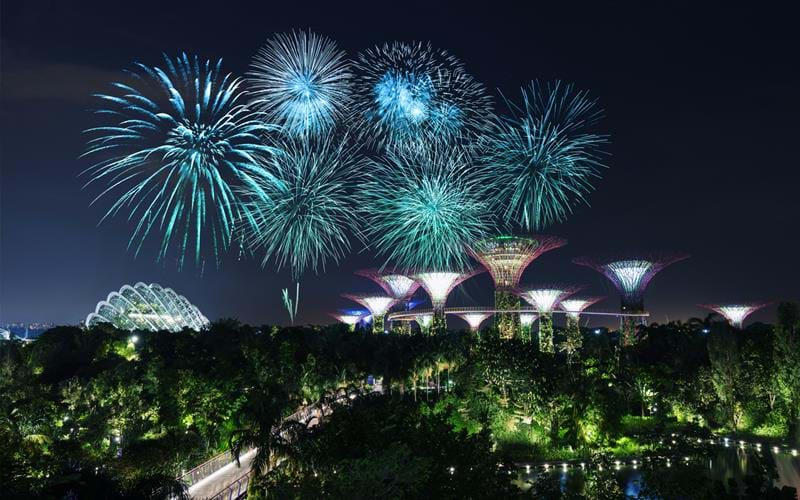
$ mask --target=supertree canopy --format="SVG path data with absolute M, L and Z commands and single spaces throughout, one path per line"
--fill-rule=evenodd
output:
M 770 304 L 762 301 L 761 303 L 749 303 L 727 304 L 701 304 L 700 307 L 714 311 L 722 316 L 734 327 L 741 329 L 744 321 L 749 315 L 760 309 Z
M 444 307 L 449 293 L 458 285 L 465 280 L 484 271 L 483 269 L 475 269 L 458 272 L 425 272 L 414 275 L 414 279 L 418 280 L 430 297 L 434 311 L 432 328 L 435 333 L 441 333 L 446 330 L 446 321 L 444 311 Z
M 410 277 L 393 270 L 367 269 L 355 271 L 355 274 L 371 279 L 377 284 L 390 296 L 400 301 L 407 301 L 416 291 L 421 284 Z
M 537 320 L 539 314 L 531 313 L 522 313 L 519 315 L 520 327 L 521 334 L 520 337 L 524 340 L 530 342 L 532 337 L 532 327 L 533 323 Z
M 582 265 L 594 269 L 602 274 L 614 284 L 621 296 L 621 312 L 628 314 L 637 314 L 645 312 L 644 303 L 644 292 L 652 278 L 663 269 L 671 264 L 689 258 L 688 254 L 673 252 L 647 252 L 629 255 L 596 257 L 580 257 L 572 260 L 575 264 Z M 636 325 L 636 318 L 629 316 L 622 316 L 622 342 L 625 346 L 635 343 Z
M 567 244 L 567 240 L 558 237 L 546 235 L 516 236 L 503 235 L 483 239 L 474 243 L 470 249 L 473 256 L 485 266 L 492 276 L 495 286 L 495 308 L 499 311 L 512 311 L 519 308 L 519 299 L 513 292 L 519 284 L 522 274 L 529 264 L 544 253 Z M 502 338 L 511 338 L 520 332 L 517 313 L 502 313 L 496 314 L 496 324 Z
M 154 283 L 149 285 L 139 282 L 132 286 L 124 285 L 119 291 L 111 292 L 106 299 L 98 303 L 94 312 L 89 314 L 84 322 L 88 328 L 105 322 L 123 330 L 170 331 L 177 332 L 186 328 L 198 331 L 208 328 L 209 320 L 184 297 L 176 293 L 170 288 L 164 288 Z
M 247 222 L 243 227 L 250 248 L 263 251 L 262 266 L 274 259 L 279 268 L 288 264 L 295 279 L 309 267 L 316 271 L 330 260 L 337 262 L 350 250 L 350 235 L 360 235 L 360 218 L 352 195 L 364 166 L 363 158 L 349 145 L 346 138 L 327 135 L 316 139 L 286 137 L 278 142 L 280 152 L 275 154 L 267 165 L 264 174 L 255 178 L 255 182 L 247 186 L 243 196 Z
M 461 150 L 449 148 L 430 148 L 422 150 L 391 152 L 372 166 L 371 180 L 362 187 L 363 202 L 361 206 L 367 221 L 366 231 L 370 244 L 397 267 L 405 269 L 466 269 L 470 260 L 466 250 L 473 242 L 486 236 L 494 227 L 488 199 L 492 178 L 487 171 L 473 167 Z
M 344 297 L 360 304 L 370 311 L 372 317 L 373 333 L 383 333 L 384 329 L 384 316 L 386 313 L 396 301 L 394 298 L 379 295 L 359 294 L 343 294 Z
M 357 324 L 364 317 L 361 315 L 352 314 L 344 313 L 337 313 L 335 314 L 331 314 L 331 316 L 341 323 L 348 325 L 349 328 L 352 332 Z
M 381 148 L 425 146 L 429 141 L 468 144 L 489 127 L 492 114 L 492 100 L 483 85 L 473 79 L 464 69 L 462 63 L 445 51 L 433 49 L 430 44 L 392 42 L 363 51 L 358 56 L 354 66 L 358 70 L 355 80 L 356 100 L 353 113 L 356 126 L 364 133 L 370 142 Z
M 554 333 L 552 319 L 552 312 L 560 301 L 580 290 L 584 286 L 575 285 L 549 284 L 531 288 L 527 288 L 521 292 L 521 296 L 535 308 L 539 313 L 539 338 L 540 350 L 543 352 L 555 352 L 554 339 L 553 340 Z
M 467 312 L 463 313 L 458 313 L 457 315 L 466 322 L 467 322 L 471 330 L 475 332 L 479 331 L 481 323 L 491 316 L 491 313 L 471 312 Z
M 124 211 L 136 225 L 129 243 L 137 256 L 147 236 L 159 233 L 161 240 L 158 256 L 162 260 L 174 247 L 179 267 L 183 266 L 187 254 L 193 255 L 198 266 L 209 254 L 218 262 L 221 252 L 230 247 L 234 226 L 243 217 L 236 190 L 253 184 L 262 171 L 261 165 L 271 157 L 274 149 L 264 143 L 263 136 L 275 130 L 261 116 L 246 106 L 242 80 L 221 72 L 221 60 L 214 63 L 184 54 L 174 59 L 166 57 L 163 69 L 138 63 L 125 83 L 114 83 L 114 92 L 96 95 L 105 106 L 95 112 L 107 120 L 105 124 L 85 131 L 91 136 L 84 154 L 98 159 L 87 171 L 91 174 L 90 182 L 105 182 L 108 186 L 95 200 L 114 195 L 115 200 L 102 220 Z
M 586 195 L 594 189 L 592 182 L 599 177 L 600 168 L 605 168 L 603 147 L 608 141 L 608 136 L 593 132 L 602 114 L 586 91 L 577 91 L 571 86 L 559 82 L 543 85 L 533 81 L 528 87 L 522 89 L 522 106 L 507 101 L 510 111 L 509 116 L 497 119 L 485 142 L 484 162 L 493 167 L 499 177 L 500 197 L 506 221 L 515 223 L 527 231 L 538 230 L 566 219 L 577 203 L 586 203 Z
M 421 314 L 415 316 L 415 320 L 420 327 L 422 333 L 427 334 L 430 332 L 430 329 L 433 322 L 433 314 Z
M 344 117 L 351 101 L 351 82 L 352 76 L 346 55 L 329 39 L 310 32 L 300 31 L 289 34 L 280 34 L 270 39 L 254 58 L 248 75 L 253 98 L 252 105 L 264 112 L 268 120 L 280 124 L 291 134 L 300 135 L 324 133 Z

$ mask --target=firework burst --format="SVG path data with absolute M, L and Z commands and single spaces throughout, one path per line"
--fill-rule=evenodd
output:
M 334 124 L 343 117 L 350 99 L 350 81 L 352 77 L 345 54 L 331 39 L 303 31 L 289 34 L 280 34 L 271 39 L 255 56 L 248 75 L 254 98 L 252 105 L 265 112 L 267 119 L 283 125 L 288 132 L 295 135 L 316 135 L 331 129 Z
M 274 259 L 279 269 L 288 264 L 293 274 L 296 279 L 309 267 L 316 271 L 320 268 L 324 269 L 328 259 L 336 262 L 350 250 L 350 236 L 359 236 L 359 222 L 352 192 L 362 172 L 363 158 L 348 143 L 348 139 L 328 135 L 316 139 L 284 137 L 275 147 L 279 152 L 274 155 L 265 175 L 253 185 L 247 187 L 244 196 L 248 223 L 244 229 L 248 246 L 264 252 L 262 266 Z
M 455 143 L 470 145 L 477 136 L 489 127 L 493 102 L 483 86 L 466 73 L 461 62 L 444 51 L 433 49 L 430 44 L 392 42 L 361 52 L 354 64 L 358 71 L 354 87 L 358 97 L 354 104 L 354 118 L 357 126 L 370 142 L 380 148 L 425 146 L 430 142 Z
M 487 176 L 469 164 L 464 153 L 460 150 L 435 148 L 401 152 L 393 151 L 373 165 L 374 177 L 363 187 L 364 202 L 362 206 L 367 222 L 369 242 L 389 261 L 401 268 L 424 270 L 460 270 L 466 268 L 468 263 L 467 249 L 475 241 L 487 235 L 493 228 L 487 193 Z
M 129 72 L 130 82 L 113 84 L 116 92 L 96 95 L 107 106 L 95 112 L 107 119 L 106 124 L 86 131 L 91 136 L 84 154 L 99 159 L 87 171 L 91 176 L 89 183 L 104 182 L 109 186 L 94 200 L 115 195 L 116 199 L 102 220 L 124 211 L 136 224 L 129 243 L 137 256 L 146 237 L 158 233 L 161 237 L 158 259 L 164 258 L 174 247 L 181 268 L 188 253 L 194 255 L 196 264 L 204 262 L 208 251 L 219 261 L 220 253 L 230 245 L 233 227 L 241 214 L 235 191 L 238 187 L 251 185 L 274 150 L 262 142 L 262 136 L 274 129 L 247 107 L 241 79 L 221 72 L 221 60 L 214 63 L 183 55 L 173 59 L 165 56 L 165 69 L 136 63 L 137 70 Z
M 505 221 L 515 223 L 527 231 L 538 230 L 566 219 L 577 203 L 586 202 L 586 195 L 594 189 L 592 181 L 599 177 L 599 170 L 605 167 L 603 147 L 608 141 L 608 136 L 591 132 L 601 117 L 601 112 L 586 91 L 575 91 L 572 85 L 557 83 L 544 85 L 534 82 L 522 90 L 523 106 L 507 101 L 511 115 L 497 120 L 486 142 L 484 162 L 496 169 L 502 187 L 499 197 L 503 204 Z

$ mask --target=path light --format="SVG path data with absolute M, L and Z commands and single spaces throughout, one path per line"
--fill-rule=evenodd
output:
M 132 335 L 129 340 L 130 340 L 131 343 L 135 344 L 138 342 L 139 338 L 137 335 Z
M 529 475 L 530 471 L 530 465 L 526 465 L 526 473 L 528 473 Z
M 567 463 L 563 463 L 562 466 L 565 471 L 567 470 L 568 466 L 568 464 Z
M 775 453 L 779 453 L 779 451 L 780 451 L 778 446 L 774 446 L 773 448 L 773 452 Z
M 792 449 L 791 452 L 792 456 L 797 456 L 798 454 L 798 453 L 796 449 Z
M 453 475 L 455 470 L 455 469 L 452 465 L 450 468 L 449 466 L 449 471 L 451 475 Z
M 585 467 L 585 463 L 582 462 L 580 465 L 583 470 Z M 792 450 L 795 451 L 797 450 Z

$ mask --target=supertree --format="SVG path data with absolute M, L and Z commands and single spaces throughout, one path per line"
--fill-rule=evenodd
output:
M 580 330 L 580 314 L 586 309 L 592 305 L 604 299 L 606 297 L 572 297 L 563 300 L 559 303 L 559 307 L 566 313 L 566 326 L 565 331 L 567 342 L 571 349 L 579 349 L 582 344 L 582 338 Z
M 379 148 L 413 148 L 426 147 L 432 142 L 455 144 L 470 146 L 490 126 L 492 113 L 492 100 L 483 85 L 473 79 L 464 69 L 462 63 L 445 51 L 434 49 L 430 44 L 393 42 L 361 52 L 354 63 L 357 70 L 354 87 L 357 96 L 352 112 L 356 127 L 367 137 L 367 141 Z
M 384 333 L 384 316 L 395 302 L 395 299 L 385 296 L 366 294 L 344 294 L 341 296 L 360 304 L 368 310 L 372 317 L 372 329 L 373 333 Z
M 471 312 L 465 312 L 455 314 L 466 322 L 467 322 L 472 332 L 479 332 L 481 323 L 491 316 L 491 313 Z
M 554 332 L 552 318 L 552 313 L 559 302 L 583 288 L 581 285 L 548 284 L 539 286 L 527 288 L 519 292 L 522 297 L 536 309 L 539 315 L 539 344 L 541 352 L 555 352 L 554 339 Z
M 519 315 L 520 325 L 520 330 L 521 332 L 520 337 L 524 340 L 531 342 L 532 338 L 532 326 L 538 317 L 538 315 L 534 313 L 522 313 Z
M 759 302 L 755 303 L 718 304 L 701 304 L 698 306 L 715 312 L 722 316 L 734 327 L 738 329 L 742 328 L 744 320 L 751 314 L 760 309 L 771 304 L 767 302 Z
M 486 236 L 494 227 L 488 196 L 493 178 L 488 171 L 474 168 L 460 149 L 444 148 L 431 148 L 417 151 L 393 152 L 372 166 L 371 180 L 363 185 L 361 191 L 363 201 L 360 206 L 368 223 L 366 231 L 369 242 L 378 252 L 400 269 L 466 269 L 469 263 L 467 249 L 473 242 Z
M 264 137 L 277 130 L 247 105 L 242 80 L 222 72 L 220 60 L 214 63 L 184 54 L 173 59 L 166 57 L 163 68 L 136 63 L 136 69 L 128 72 L 127 83 L 114 83 L 114 92 L 96 95 L 106 107 L 95 112 L 106 119 L 106 124 L 85 131 L 91 136 L 84 156 L 99 158 L 86 172 L 92 176 L 88 183 L 105 182 L 109 185 L 94 201 L 118 193 L 103 220 L 124 211 L 136 225 L 128 245 L 138 255 L 147 236 L 158 233 L 161 238 L 158 260 L 164 258 L 176 246 L 178 267 L 182 267 L 188 254 L 194 254 L 195 265 L 204 264 L 208 252 L 218 264 L 221 252 L 230 247 L 235 225 L 243 216 L 237 189 L 253 185 L 263 172 L 263 166 L 272 156 L 276 149 L 264 143 Z
M 470 249 L 473 256 L 488 270 L 492 277 L 495 285 L 495 309 L 499 311 L 514 311 L 520 308 L 519 298 L 514 292 L 518 286 L 522 275 L 527 266 L 544 253 L 565 245 L 568 241 L 560 237 L 545 235 L 517 236 L 509 236 L 505 235 L 486 238 L 475 242 Z M 502 338 L 510 338 L 520 333 L 519 317 L 516 312 L 500 312 L 495 317 L 495 322 Z
M 409 309 L 409 301 L 420 285 L 419 283 L 410 277 L 395 270 L 382 270 L 373 268 L 373 269 L 356 270 L 355 274 L 370 279 L 380 286 L 388 295 L 397 300 L 396 304 L 403 310 Z M 392 322 L 392 331 L 399 333 L 410 333 L 410 322 L 400 321 L 398 326 Z
M 301 31 L 275 35 L 254 57 L 248 76 L 252 95 L 252 105 L 264 112 L 268 120 L 282 125 L 288 133 L 295 135 L 312 135 L 326 132 L 345 116 L 351 102 L 351 84 L 352 76 L 346 54 L 338 49 L 334 41 L 311 32 Z
M 336 262 L 350 251 L 350 235 L 360 236 L 361 219 L 352 196 L 364 167 L 364 160 L 348 142 L 347 137 L 326 136 L 312 139 L 285 137 L 275 142 L 280 150 L 266 166 L 264 173 L 242 191 L 247 222 L 243 227 L 249 247 L 263 252 L 262 265 L 266 266 L 273 258 L 279 269 L 288 264 L 295 280 L 309 267 L 316 271 L 330 260 Z
M 351 314 L 346 312 L 344 313 L 339 313 L 331 314 L 331 316 L 341 323 L 348 325 L 348 329 L 351 331 L 355 331 L 355 327 L 358 323 L 363 317 L 363 315 Z
M 506 221 L 516 223 L 527 231 L 538 230 L 566 219 L 577 203 L 586 203 L 586 195 L 594 189 L 592 182 L 599 177 L 599 170 L 605 167 L 603 146 L 608 142 L 608 136 L 593 131 L 602 115 L 595 102 L 585 91 L 576 91 L 572 85 L 557 82 L 544 85 L 533 81 L 528 87 L 522 89 L 522 106 L 506 100 L 511 114 L 497 119 L 485 142 L 483 162 L 492 167 L 498 177 L 501 201 Z
M 442 271 L 418 273 L 413 276 L 415 280 L 419 281 L 421 285 L 429 295 L 433 309 L 433 315 L 431 329 L 432 333 L 438 334 L 446 332 L 447 328 L 444 308 L 448 295 L 454 288 L 467 279 L 485 271 L 482 269 L 470 269 L 457 272 Z
M 422 333 L 426 335 L 430 334 L 430 330 L 433 322 L 433 314 L 429 314 L 420 314 L 415 316 L 415 320 L 418 324 Z
M 625 314 L 640 314 L 645 312 L 644 301 L 644 293 L 649 283 L 655 275 L 670 264 L 686 259 L 690 255 L 682 253 L 657 251 L 632 254 L 592 257 L 580 257 L 572 260 L 575 264 L 582 265 L 594 269 L 602 274 L 614 284 L 621 296 L 621 312 Z M 631 345 L 635 342 L 636 326 L 636 317 L 624 315 L 621 320 L 622 340 L 622 345 Z

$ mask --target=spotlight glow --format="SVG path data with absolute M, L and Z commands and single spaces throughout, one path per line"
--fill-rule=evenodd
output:
M 472 331 L 479 331 L 481 323 L 492 315 L 489 313 L 462 313 L 456 315 L 458 316 L 468 323 Z

